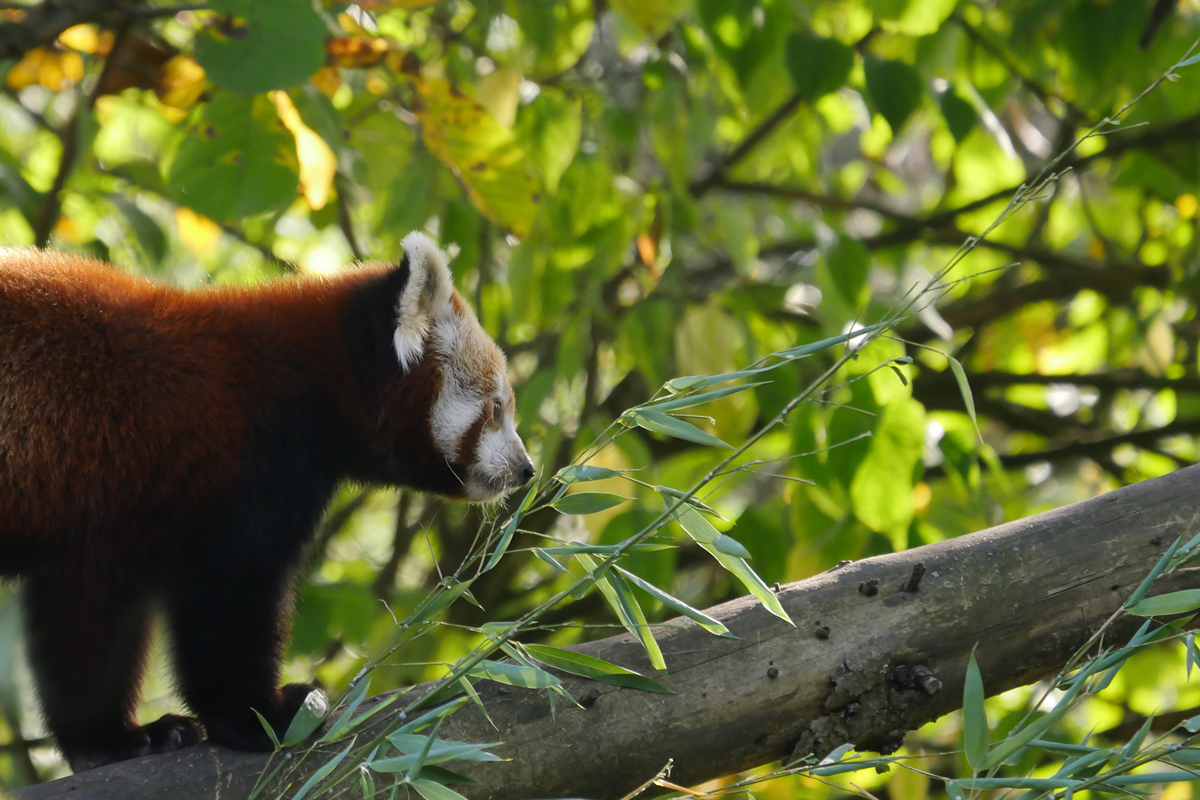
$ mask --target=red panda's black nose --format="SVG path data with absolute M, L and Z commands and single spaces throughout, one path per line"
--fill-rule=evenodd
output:
M 517 473 L 519 480 L 519 485 L 523 485 L 529 482 L 534 475 L 535 471 L 534 467 L 527 457 L 518 468 Z

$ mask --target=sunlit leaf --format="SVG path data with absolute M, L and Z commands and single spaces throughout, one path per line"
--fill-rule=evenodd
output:
M 474 206 L 489 219 L 507 228 L 520 237 L 527 236 L 533 223 L 541 190 L 531 173 L 528 155 L 519 145 L 510 130 L 499 123 L 475 100 L 454 90 L 449 82 L 439 79 L 414 78 L 413 83 L 418 101 L 416 112 L 425 144 L 434 155 L 454 172 L 463 183 Z

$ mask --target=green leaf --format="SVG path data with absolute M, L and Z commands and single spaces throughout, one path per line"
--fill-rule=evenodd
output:
M 424 753 L 431 761 L 442 761 L 455 760 L 485 762 L 494 762 L 503 760 L 493 754 L 486 752 L 487 748 L 499 746 L 502 742 L 478 743 L 458 742 L 440 739 L 432 736 L 407 733 L 392 733 L 387 736 L 388 741 L 401 753 L 412 755 Z
M 260 724 L 267 734 L 269 739 L 273 743 L 275 750 L 279 750 L 281 745 L 272 725 L 266 719 L 257 709 L 252 709 Z
M 1186 613 L 1200 610 L 1200 589 L 1189 589 L 1147 598 L 1131 606 L 1127 610 L 1130 614 L 1141 616 L 1161 616 Z
M 968 763 L 975 772 L 982 771 L 987 760 L 989 741 L 989 732 L 987 719 L 984 707 L 985 691 L 973 647 L 968 663 L 963 692 L 964 748 Z
M 666 400 L 650 402 L 636 408 L 643 410 L 651 410 L 659 412 L 664 412 L 691 407 L 726 397 L 759 386 L 765 385 L 767 382 L 757 382 L 691 395 Z
M 168 246 L 166 234 L 155 219 L 145 213 L 131 198 L 114 193 L 107 196 L 125 220 L 125 228 L 133 234 L 133 238 L 148 263 L 157 265 L 162 263 L 166 256 Z
M 524 666 L 485 659 L 481 661 L 468 672 L 471 677 L 484 678 L 509 685 L 533 689 L 542 689 L 560 686 L 561 682 L 551 674 L 535 667 Z
M 686 532 L 715 558 L 728 571 L 732 574 L 753 594 L 757 597 L 770 612 L 791 624 L 791 620 L 775 595 L 749 566 L 744 559 L 721 552 L 714 544 L 722 534 L 697 511 L 689 507 L 684 507 L 678 513 L 677 520 Z
M 346 749 L 330 760 L 326 762 L 311 775 L 291 799 L 293 800 L 303 800 L 313 788 L 332 773 L 354 746 L 356 740 L 351 740 Z
M 281 742 L 282 746 L 287 747 L 296 745 L 308 738 L 320 725 L 329 711 L 328 699 L 322 691 L 314 689 L 308 693 L 302 705 L 293 718 Z
M 595 561 L 587 554 L 578 554 L 574 557 L 594 579 L 597 587 L 617 615 L 623 626 L 641 642 L 653 667 L 661 671 L 666 671 L 666 665 L 660 647 L 655 639 L 639 603 L 620 574 L 614 574 L 610 569 L 604 574 L 597 574 L 598 567 Z
M 539 94 L 532 102 L 520 107 L 513 130 L 517 139 L 529 154 L 531 162 L 537 169 L 548 192 L 554 195 L 563 174 L 570 165 L 578 150 L 582 131 L 581 99 L 569 97 L 560 90 L 543 85 Z
M 855 469 L 850 488 L 855 516 L 873 530 L 890 535 L 895 546 L 903 546 L 903 538 L 913 518 L 913 492 L 914 472 L 923 455 L 925 440 L 925 413 L 920 403 L 909 397 L 895 399 L 883 408 L 866 455 Z
M 532 503 L 537 493 L 537 485 L 531 487 L 505 527 L 494 551 L 481 572 L 487 572 L 495 566 L 507 550 L 520 521 Z
M 562 483 L 567 484 L 612 478 L 621 477 L 623 472 L 603 467 L 590 465 L 571 465 L 562 469 L 553 478 Z
M 644 429 L 654 432 L 704 445 L 733 449 L 729 444 L 689 423 L 663 413 L 647 409 L 628 411 L 623 417 L 634 424 Z
M 456 711 L 468 702 L 468 696 L 461 696 L 439 705 L 406 722 L 395 731 L 396 735 L 415 732 L 425 725 L 448 716 Z M 392 695 L 397 698 L 400 695 Z
M 870 272 L 871 260 L 870 254 L 862 243 L 850 237 L 838 236 L 832 246 L 823 252 L 823 265 L 828 272 L 832 286 L 846 303 L 850 313 L 857 311 L 869 299 L 870 287 L 867 280 Z
M 629 500 L 630 498 L 607 493 L 591 492 L 582 492 L 566 495 L 550 505 L 563 514 L 572 515 L 586 515 L 596 513 L 613 507 Z
M 938 105 L 950 131 L 956 142 L 960 143 L 967 137 L 978 121 L 979 116 L 977 111 L 973 105 L 959 94 L 952 84 L 937 94 Z
M 180 146 L 170 168 L 167 185 L 175 201 L 215 220 L 238 220 L 255 214 L 283 209 L 295 199 L 298 185 L 298 173 L 288 164 L 295 161 L 294 140 L 278 120 L 274 107 L 265 97 L 241 98 L 222 93 L 209 103 Z
M 886 60 L 873 56 L 867 56 L 864 60 L 864 71 L 868 98 L 873 108 L 883 116 L 891 128 L 893 136 L 898 136 L 905 122 L 917 108 L 924 93 L 924 81 L 920 73 L 912 66 L 903 62 Z
M 325 23 L 308 0 L 213 0 L 207 5 L 211 10 L 232 17 L 231 27 L 219 24 L 207 26 L 195 39 L 196 60 L 203 66 L 208 78 L 241 95 L 253 95 L 298 85 L 324 65 L 327 30 Z
M 737 638 L 719 621 L 662 590 L 631 572 L 617 566 L 617 571 L 635 586 L 643 590 L 662 603 L 696 622 L 700 626 L 714 634 L 728 638 Z
M 840 335 L 781 351 L 773 354 L 790 360 L 805 357 L 814 353 L 842 344 L 852 339 L 885 329 L 889 323 L 881 322 L 853 330 Z
M 746 560 L 751 560 L 751 554 L 742 544 L 732 537 L 725 534 L 721 534 L 714 540 L 713 545 L 716 549 L 725 554 Z
M 464 796 L 441 784 L 427 779 L 416 779 L 408 783 L 426 800 L 467 800 Z
M 820 37 L 805 28 L 789 35 L 785 47 L 785 64 L 798 92 L 810 103 L 842 87 L 846 83 L 854 63 L 854 49 L 835 39 Z
M 424 622 L 435 616 L 468 591 L 473 580 L 459 581 L 453 578 L 446 578 L 440 583 L 432 599 L 427 599 L 426 604 L 420 607 L 410 616 L 409 621 L 413 626 Z
M 982 434 L 978 425 L 973 395 L 963 367 L 957 359 L 951 356 L 946 356 L 962 398 L 965 407 L 975 429 L 977 435 L 982 441 Z
M 339 717 L 321 738 L 321 742 L 334 742 L 351 729 L 352 716 L 367 695 L 370 685 L 370 674 L 360 677 L 351 693 L 347 696 L 345 709 Z
M 668 689 L 659 682 L 646 677 L 636 672 L 588 655 L 548 645 L 527 644 L 522 647 L 534 658 L 548 666 L 603 683 L 654 692 L 671 693 Z

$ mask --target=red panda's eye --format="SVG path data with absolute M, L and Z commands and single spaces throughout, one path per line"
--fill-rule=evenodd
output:
M 502 418 L 503 410 L 502 405 L 499 399 L 494 399 L 492 406 L 492 417 L 494 421 L 499 422 Z

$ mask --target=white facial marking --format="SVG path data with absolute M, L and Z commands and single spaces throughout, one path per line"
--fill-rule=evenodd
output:
M 409 277 L 396 303 L 397 326 L 392 340 L 402 370 L 408 371 L 419 361 L 423 353 L 425 339 L 434 320 L 444 310 L 449 310 L 453 285 L 446 255 L 423 233 L 415 231 L 406 236 L 402 242 L 409 266 Z

